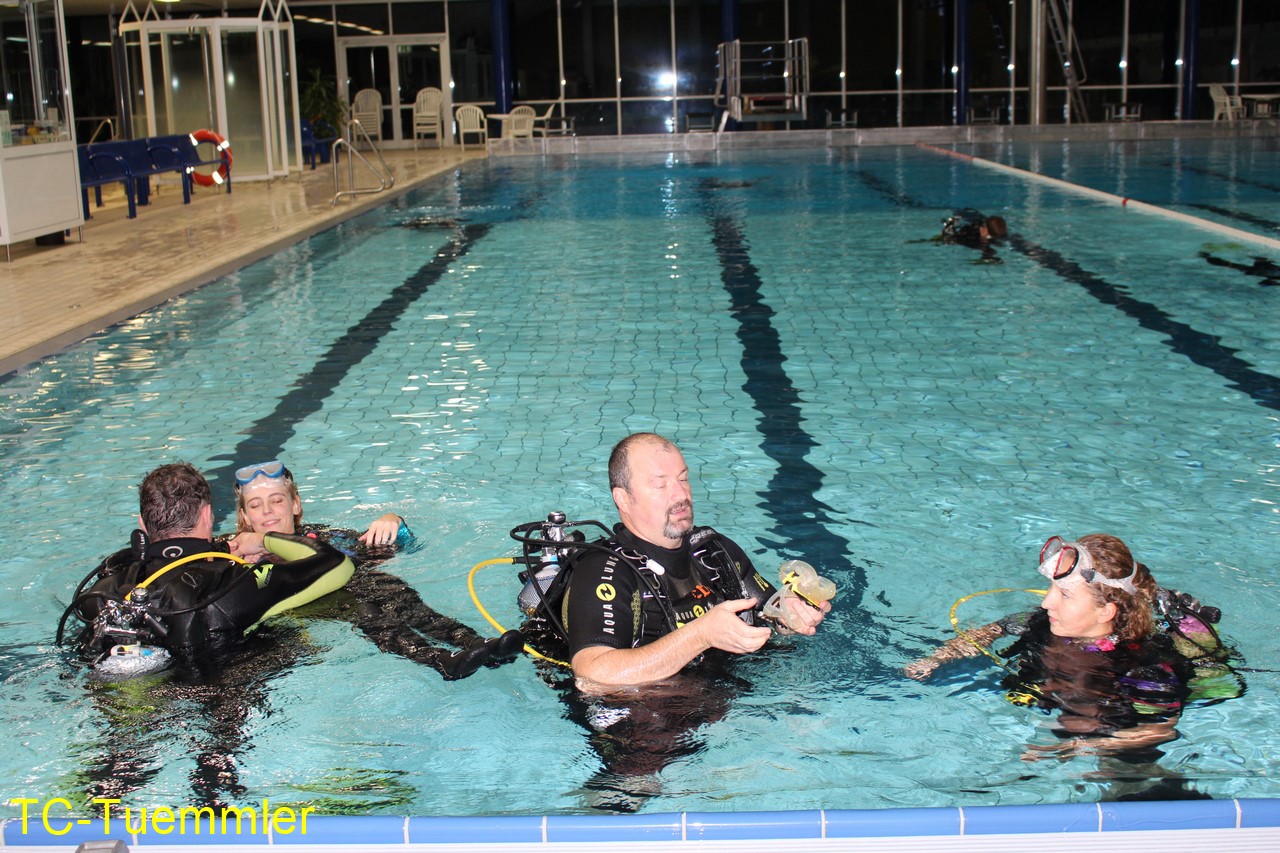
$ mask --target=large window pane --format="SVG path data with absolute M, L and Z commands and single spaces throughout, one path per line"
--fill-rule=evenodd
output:
M 1121 71 L 1119 64 L 1122 54 L 1124 22 L 1124 9 L 1123 0 L 1074 0 L 1072 21 L 1079 50 L 1083 57 L 1083 73 L 1077 73 L 1085 85 L 1100 85 L 1119 86 L 1121 82 Z
M 897 50 L 898 26 L 897 15 L 899 0 L 867 0 L 863 2 L 852 3 L 846 22 L 847 77 L 845 86 L 849 91 L 866 90 L 882 90 L 897 91 Z M 890 124 L 896 124 L 896 102 L 890 113 Z M 884 110 L 878 106 L 871 111 L 880 114 Z M 864 118 L 860 112 L 860 124 Z
M 336 6 L 337 36 L 342 37 L 369 35 L 386 35 L 390 33 L 390 24 L 388 8 L 383 2 L 378 4 L 342 5 Z
M 1270 0 L 1246 0 L 1243 12 L 1241 71 L 1241 82 L 1280 82 L 1280 4 Z
M 721 38 L 720 0 L 675 0 L 677 37 L 677 53 L 676 64 L 678 75 L 677 89 L 680 95 L 714 95 L 718 75 L 717 60 L 717 47 Z
M 445 7 L 444 0 L 422 0 L 418 2 L 393 2 L 391 7 L 393 32 L 398 35 L 406 34 L 445 33 Z
M 740 0 L 739 36 L 742 41 L 781 41 L 787 38 L 786 28 L 785 0 Z
M 903 84 L 906 89 L 948 89 L 952 87 L 951 61 L 952 30 L 951 3 L 926 2 L 921 4 L 904 3 L 903 38 Z M 907 99 L 903 107 L 904 125 L 932 125 L 951 124 L 953 97 L 935 94 L 927 97 L 918 96 Z
M 555 0 L 510 0 L 511 6 L 512 58 L 515 100 L 558 100 L 560 75 L 556 8 Z
M 295 34 L 300 88 L 307 86 L 317 74 L 324 81 L 334 81 L 333 90 L 336 94 L 336 62 L 334 46 L 334 29 L 331 15 L 322 7 L 313 7 L 295 14 L 293 24 Z
M 674 93 L 673 60 L 671 49 L 670 6 L 665 2 L 655 4 L 649 0 L 618 0 L 620 41 L 621 89 L 623 97 L 651 95 L 658 96 L 670 96 Z M 624 109 L 624 125 L 629 112 Z
M 792 0 L 791 13 L 791 37 L 807 37 L 809 44 L 810 70 L 810 83 L 812 92 L 839 92 L 841 88 L 840 72 L 842 63 L 841 36 L 839 21 L 840 0 Z M 856 15 L 861 7 L 868 4 L 846 1 Z
M 453 100 L 455 104 L 469 102 L 492 103 L 495 97 L 493 74 L 493 36 L 490 0 L 451 0 L 448 9 L 451 44 L 451 67 L 455 86 Z
M 614 12 L 612 0 L 585 0 L 567 7 L 562 6 L 565 74 L 566 83 L 565 94 L 567 98 L 613 97 L 616 90 L 617 67 L 614 46 Z M 580 133 L 584 123 L 579 122 Z

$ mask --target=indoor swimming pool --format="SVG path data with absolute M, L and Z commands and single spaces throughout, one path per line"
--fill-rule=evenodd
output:
M 294 804 L 328 815 L 505 816 L 1079 804 L 1130 798 L 1277 798 L 1280 570 L 1275 563 L 1280 448 L 1280 254 L 914 149 L 888 147 L 804 152 L 489 159 L 433 180 L 419 191 L 120 325 L 0 382 L 4 581 L 0 620 L 3 817 L 16 817 L 13 799 L 63 797 L 81 810 L 92 792 L 146 805 L 200 802 Z M 135 526 L 137 482 L 155 464 L 187 459 L 211 477 L 217 529 L 232 531 L 232 471 L 246 463 L 282 458 L 299 478 L 307 520 L 356 527 L 389 510 L 405 516 L 422 546 L 385 564 L 439 610 L 492 634 L 467 593 L 473 565 L 518 552 L 507 532 L 552 511 L 614 522 L 605 469 L 610 446 L 638 430 L 656 430 L 678 442 L 692 468 L 696 517 L 738 540 L 767 577 L 787 558 L 805 558 L 840 586 L 835 609 L 819 633 L 743 659 L 728 678 L 683 680 L 672 694 L 625 703 L 585 702 L 526 658 L 457 682 L 377 649 L 346 622 L 284 615 L 265 628 L 217 684 L 145 692 L 93 684 L 52 642 L 74 585 Z M 1050 716 L 1005 702 L 998 669 L 978 658 L 918 684 L 900 668 L 949 637 L 952 602 L 977 591 L 1038 586 L 1037 551 L 1048 536 L 1120 535 L 1162 583 L 1223 608 L 1222 630 L 1241 651 L 1244 696 L 1189 709 L 1159 756 L 1026 761 L 1029 746 L 1053 742 Z M 1012 235 L 989 264 L 974 250 L 928 240 L 961 207 L 1004 216 Z M 476 574 L 477 597 L 507 627 L 518 622 L 515 568 L 495 565 Z M 1275 222 L 1274 198 L 1227 181 L 1204 202 Z M 958 614 L 973 622 L 1036 605 L 1034 596 L 1012 591 L 973 599 Z M 1124 192 L 1152 202 L 1168 196 L 1169 174 L 1144 167 L 1126 171 Z M 1225 170 L 1214 157 L 1257 158 L 1266 140 L 1238 140 L 1234 155 L 1216 147 L 1199 182 Z M 618 720 L 655 722 L 642 746 L 618 734 Z

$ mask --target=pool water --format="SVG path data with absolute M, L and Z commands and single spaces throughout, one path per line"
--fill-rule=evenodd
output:
M 414 194 L 125 323 L 0 384 L 3 589 L 0 605 L 0 718 L 9 737 L 0 766 L 4 800 L 115 791 L 132 803 L 257 802 L 312 804 L 322 812 L 435 815 L 893 807 L 1091 801 L 1139 794 L 1277 797 L 1277 667 L 1276 470 L 1280 445 L 1280 340 L 1274 324 L 1280 287 L 1202 254 L 1244 266 L 1265 253 L 1180 224 L 1090 202 L 925 151 L 889 149 L 514 160 L 469 164 Z M 610 446 L 632 430 L 656 430 L 679 442 L 694 472 L 697 519 L 736 538 L 768 576 L 783 559 L 804 557 L 841 586 L 836 608 L 817 637 L 792 641 L 628 706 L 580 702 L 528 659 L 457 682 L 378 650 L 345 622 L 282 616 L 260 634 L 221 683 L 145 691 L 94 686 L 51 643 L 75 582 L 125 540 L 136 515 L 136 484 L 154 464 L 185 458 L 211 475 L 221 529 L 230 530 L 231 473 L 240 463 L 283 457 L 299 479 L 307 520 L 357 527 L 389 509 L 406 515 L 424 547 L 385 564 L 438 609 L 491 633 L 467 595 L 466 576 L 476 562 L 517 553 L 507 531 L 554 510 L 613 523 L 604 467 Z M 969 660 L 920 685 L 901 676 L 902 665 L 948 638 L 951 603 L 975 590 L 1037 586 L 1036 553 L 1047 536 L 1104 531 L 1122 536 L 1162 582 L 1224 608 L 1223 628 L 1252 668 L 1244 697 L 1187 711 L 1159 760 L 1023 761 L 1028 744 L 1050 742 L 1049 717 L 1005 703 L 995 666 Z M 965 206 L 1005 216 L 1013 236 L 991 265 L 966 248 L 930 243 L 943 217 Z M 477 596 L 506 625 L 517 623 L 515 569 L 498 565 L 476 573 Z M 1029 593 L 979 596 L 958 614 L 971 623 L 1035 604 Z M 645 756 L 612 732 L 659 733 Z

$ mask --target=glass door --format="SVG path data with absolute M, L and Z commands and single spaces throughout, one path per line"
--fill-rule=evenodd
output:
M 383 113 L 381 127 L 383 144 L 388 147 L 409 147 L 412 142 L 413 107 L 418 91 L 428 85 L 442 89 L 442 114 L 446 117 L 445 128 L 452 126 L 447 117 L 453 113 L 448 51 L 444 50 L 445 37 L 442 33 L 404 36 L 363 36 L 338 39 L 338 76 L 344 97 L 349 105 L 361 89 L 376 89 L 382 97 Z M 444 144 L 452 144 L 447 133 Z

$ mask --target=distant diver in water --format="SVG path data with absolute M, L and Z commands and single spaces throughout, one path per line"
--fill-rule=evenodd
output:
M 1245 274 L 1259 278 L 1259 286 L 1280 286 L 1280 264 L 1262 256 L 1253 256 L 1253 263 L 1249 265 L 1233 262 L 1213 255 L 1207 251 L 1202 251 L 1197 254 L 1211 265 L 1225 267 L 1237 270 Z
M 1006 237 L 1008 233 L 1006 221 L 1000 216 L 986 216 L 979 211 L 968 207 L 943 220 L 942 231 L 932 239 L 941 244 L 956 244 L 979 250 L 983 255 L 974 263 L 993 264 L 1003 263 L 995 251 L 995 245 Z

